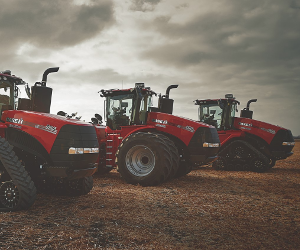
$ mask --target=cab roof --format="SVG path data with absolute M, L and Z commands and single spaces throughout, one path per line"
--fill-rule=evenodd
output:
M 228 102 L 231 103 L 235 103 L 239 104 L 241 103 L 234 98 L 223 98 L 221 99 L 199 99 L 195 100 L 195 105 L 208 104 L 218 104 L 220 101 L 224 103 Z
M 113 89 L 105 90 L 103 89 L 98 92 L 101 92 L 100 96 L 103 97 L 109 97 L 121 95 L 130 94 L 134 94 L 136 88 L 131 88 L 127 89 Z M 141 92 L 144 96 L 145 94 L 152 95 L 158 95 L 155 92 L 150 89 L 150 87 L 145 87 L 147 88 L 141 88 Z
M 20 78 L 14 75 L 12 75 L 11 76 L 10 71 L 3 71 L 5 72 L 0 72 L 0 88 L 11 87 L 13 82 L 16 85 L 21 85 L 26 83 Z

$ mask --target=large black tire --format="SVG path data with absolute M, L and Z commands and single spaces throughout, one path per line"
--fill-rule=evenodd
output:
M 174 177 L 177 178 L 184 176 L 191 172 L 193 168 L 192 165 L 193 164 L 189 161 L 183 160 L 179 162 L 179 166 L 177 171 Z
M 269 169 L 269 163 L 268 158 L 264 156 L 265 157 L 258 157 L 254 159 L 253 160 L 251 163 L 251 167 L 252 171 L 260 173 L 262 173 Z
M 36 188 L 34 184 L 29 175 L 18 159 L 18 158 L 13 150 L 13 148 L 4 138 L 0 138 L 0 173 L 1 171 L 0 180 L 0 211 L 15 211 L 20 210 L 27 209 L 32 206 L 36 198 Z
M 93 177 L 91 176 L 78 179 L 76 179 L 67 181 L 67 190 L 68 190 L 70 195 L 78 196 L 81 195 L 85 195 L 89 193 L 92 190 L 93 186 Z
M 171 179 L 174 178 L 178 170 L 179 166 L 179 161 L 180 159 L 177 147 L 176 147 L 174 142 L 169 138 L 167 136 L 161 135 L 160 134 L 160 138 L 164 140 L 164 142 L 168 145 L 171 155 L 172 165 L 171 172 L 167 179 Z
M 172 158 L 169 147 L 165 141 L 156 133 L 144 132 L 137 132 L 127 137 L 120 145 L 116 154 L 116 162 L 119 173 L 126 182 L 132 184 L 139 184 L 143 186 L 153 186 L 158 185 L 168 179 L 172 169 Z

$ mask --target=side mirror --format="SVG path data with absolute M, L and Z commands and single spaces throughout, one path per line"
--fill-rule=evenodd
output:
M 64 117 L 68 114 L 63 111 L 59 111 L 58 113 L 57 111 L 57 115 L 64 116 Z
M 94 120 L 96 117 L 97 121 L 97 124 L 102 124 L 103 120 L 102 122 L 102 116 L 96 113 L 95 116 Z M 92 119 L 93 119 L 93 118 L 92 117 Z M 92 122 L 93 122 L 93 121 L 92 120 Z
M 98 123 L 98 119 L 94 118 L 91 118 L 92 123 L 93 125 L 97 125 Z

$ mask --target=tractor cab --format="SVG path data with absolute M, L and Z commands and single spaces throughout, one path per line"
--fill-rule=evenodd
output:
M 9 70 L 5 70 L 7 71 L 0 72 L 0 110 L 1 114 L 3 110 L 14 110 L 16 107 L 16 98 L 19 90 L 18 85 L 26 84 L 25 83 L 21 78 L 11 75 L 11 71 Z
M 122 126 L 137 125 L 141 125 L 146 124 L 147 117 L 147 113 L 150 108 L 152 104 L 151 100 L 153 95 L 157 94 L 149 89 L 151 88 L 145 88 L 143 83 L 136 83 L 135 88 L 119 90 L 120 89 L 112 90 L 101 90 L 101 97 L 106 97 L 105 106 L 105 116 L 107 120 L 107 126 L 114 130 L 118 129 Z
M 199 100 L 195 100 L 195 105 L 199 105 L 198 116 L 200 121 L 211 125 L 216 127 L 217 130 L 228 130 L 233 128 L 235 113 L 237 111 L 237 107 L 240 103 L 234 98 L 232 94 L 227 94 L 224 99 L 213 99 Z
M 60 68 L 56 67 L 54 68 L 50 68 L 45 71 L 41 82 L 36 82 L 34 86 L 32 86 L 30 91 L 28 84 L 24 82 L 21 78 L 11 75 L 11 70 L 6 70 L 0 73 L 0 109 L 1 115 L 3 110 L 21 110 L 34 111 L 46 113 L 50 113 L 51 100 L 52 96 L 52 88 L 46 86 L 47 78 L 48 74 L 53 72 L 57 72 Z M 25 85 L 25 91 L 28 97 L 29 98 L 19 98 L 18 95 L 20 91 L 18 85 Z
M 174 100 L 169 98 L 169 93 L 172 88 L 177 88 L 179 85 L 170 85 L 167 89 L 165 95 L 159 95 L 158 103 L 158 107 L 152 107 L 152 97 L 158 95 L 148 87 L 144 87 L 144 83 L 136 83 L 134 88 L 126 89 L 118 90 L 120 89 L 105 90 L 101 90 L 100 97 L 106 97 L 105 106 L 105 116 L 107 120 L 107 126 L 114 130 L 120 129 L 122 125 L 123 126 L 136 125 L 146 125 L 148 112 L 159 112 L 163 113 L 172 114 L 173 110 L 173 106 Z

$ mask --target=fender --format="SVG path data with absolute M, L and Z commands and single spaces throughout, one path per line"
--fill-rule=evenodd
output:
M 270 156 L 272 155 L 270 147 L 270 144 L 266 143 L 268 142 L 263 139 L 265 138 L 262 138 L 256 135 L 248 133 L 245 133 L 246 139 L 248 142 L 256 148 L 261 150 L 265 155 Z
M 123 140 L 129 136 L 130 135 L 137 132 L 146 132 L 155 130 L 155 127 L 154 126 L 150 126 L 140 125 L 142 126 L 128 127 L 121 127 L 121 136 L 123 137 L 122 140 Z M 131 130 L 132 129 L 134 130 Z
M 237 138 L 244 138 L 246 133 L 240 130 L 221 130 L 223 131 L 218 131 L 218 133 L 221 144 L 222 147 Z

